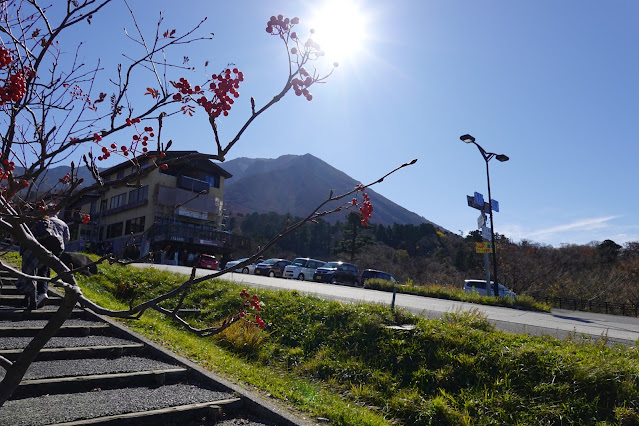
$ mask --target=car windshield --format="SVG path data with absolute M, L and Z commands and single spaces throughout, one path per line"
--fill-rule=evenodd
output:
M 292 264 L 294 266 L 304 266 L 305 262 L 306 264 L 306 259 L 301 258 L 299 259 L 295 259 Z
M 325 268 L 337 268 L 339 266 L 339 262 L 328 262 L 322 267 Z
M 262 264 L 271 265 L 276 263 L 277 261 L 278 263 L 278 259 L 269 259 L 263 262 L 262 263 Z
M 483 289 L 487 288 L 486 287 L 486 282 L 484 281 L 467 281 L 466 284 L 469 287 L 473 287 Z M 491 285 L 492 287 L 492 283 L 491 281 Z

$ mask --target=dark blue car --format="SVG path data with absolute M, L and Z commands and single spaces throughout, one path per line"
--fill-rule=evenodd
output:
M 339 261 L 327 262 L 324 266 L 317 268 L 315 273 L 313 276 L 313 281 L 318 282 L 323 282 L 337 284 L 347 283 L 346 284 L 358 285 L 360 280 L 359 273 L 357 266 L 349 263 Z

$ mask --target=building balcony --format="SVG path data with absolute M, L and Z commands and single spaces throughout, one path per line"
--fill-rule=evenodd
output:
M 111 215 L 122 212 L 128 210 L 148 205 L 148 199 L 143 199 L 145 200 L 140 200 L 132 202 L 113 208 L 106 210 L 100 215 L 104 217 Z
M 183 175 L 178 175 L 176 185 L 179 188 L 191 191 L 192 192 L 200 192 L 204 191 L 208 193 L 210 188 L 210 184 L 208 182 Z
M 148 239 L 151 243 L 165 243 L 169 244 L 172 242 L 193 245 L 211 249 L 220 248 L 226 251 L 234 251 L 243 248 L 249 247 L 250 240 L 246 237 L 230 234 L 226 232 L 194 228 L 182 225 L 172 224 L 156 225 L 149 230 Z
M 159 186 L 156 199 L 154 196 L 154 203 L 159 206 L 164 206 L 174 208 L 177 206 L 186 211 L 191 211 L 219 215 L 220 213 L 220 198 L 204 194 L 198 196 L 191 191 L 178 188 L 172 188 L 164 186 Z

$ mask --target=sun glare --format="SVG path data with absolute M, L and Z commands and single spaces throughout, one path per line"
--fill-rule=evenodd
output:
M 369 37 L 368 31 L 369 17 L 356 1 L 342 0 L 328 0 L 312 11 L 311 18 L 308 25 L 315 31 L 312 37 L 321 47 L 329 60 L 342 61 L 355 57 L 365 49 L 366 42 Z

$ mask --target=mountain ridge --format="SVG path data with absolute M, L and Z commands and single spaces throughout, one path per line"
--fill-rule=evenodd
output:
M 272 211 L 279 214 L 290 214 L 294 216 L 305 217 L 329 197 L 331 189 L 334 195 L 340 195 L 349 192 L 360 182 L 311 154 L 297 155 L 287 154 L 274 159 L 242 157 L 226 161 L 220 165 L 234 176 L 225 181 L 225 206 L 230 213 L 267 213 Z M 440 226 L 415 213 L 410 211 L 368 188 L 366 192 L 370 196 L 374 209 L 371 223 L 390 226 L 395 223 L 416 225 L 428 223 L 440 228 Z M 323 217 L 330 223 L 344 220 L 348 212 L 342 211 Z M 332 202 L 323 207 L 321 211 L 329 210 L 351 201 L 350 197 L 340 202 Z

